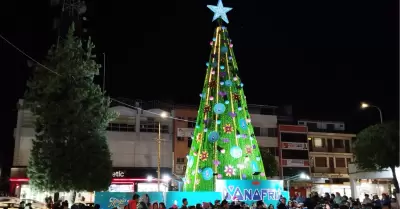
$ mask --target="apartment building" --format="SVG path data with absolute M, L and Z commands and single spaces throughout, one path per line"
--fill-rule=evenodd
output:
M 173 148 L 174 162 L 173 171 L 176 176 L 184 177 L 186 169 L 186 165 L 187 161 L 186 156 L 188 155 L 192 141 L 191 137 L 193 133 L 196 123 L 197 112 L 198 110 L 197 106 L 176 106 L 172 112 L 173 117 L 178 118 L 173 123 L 173 128 L 174 132 L 173 137 Z M 277 128 L 278 118 L 274 113 L 277 107 L 262 105 L 248 105 L 248 110 L 250 114 L 255 136 L 261 149 L 265 149 L 276 157 L 277 162 L 279 162 L 278 142 L 277 133 L 278 133 Z
M 112 185 L 110 187 L 110 191 L 130 192 L 137 191 L 157 191 L 158 188 L 156 183 L 158 163 L 158 132 L 159 122 L 161 125 L 161 174 L 171 176 L 172 174 L 172 119 L 162 119 L 158 114 L 164 113 L 170 115 L 168 108 L 157 108 L 158 105 L 146 105 L 142 103 L 135 102 L 131 102 L 132 106 L 130 107 L 118 105 L 110 108 L 119 114 L 119 117 L 109 123 L 106 134 L 114 169 Z M 28 199 L 40 199 L 35 192 L 30 189 L 26 171 L 32 146 L 32 140 L 35 136 L 34 127 L 34 122 L 35 118 L 29 110 L 24 108 L 23 100 L 20 100 L 16 126 L 14 131 L 15 143 L 13 164 L 10 181 L 11 184 L 10 193 L 17 195 L 22 195 Z M 164 183 L 161 189 L 166 190 L 169 186 Z M 148 181 L 150 176 L 155 180 Z M 130 108 L 135 105 L 139 108 Z
M 345 124 L 341 122 L 313 121 L 303 120 L 299 120 L 297 124 L 303 125 L 308 127 L 308 142 L 310 162 L 311 172 L 311 176 L 313 180 L 313 191 L 317 191 L 321 194 L 326 192 L 331 193 L 339 192 L 340 194 L 350 196 L 351 194 L 348 170 L 349 163 L 353 160 L 352 147 L 352 140 L 357 136 L 354 134 L 346 133 Z
M 279 133 L 278 137 L 279 139 L 279 153 L 280 159 L 281 179 L 291 179 L 290 189 L 285 185 L 291 196 L 293 196 L 295 192 L 300 192 L 305 196 L 309 190 L 311 185 L 307 179 L 301 179 L 299 175 L 303 174 L 310 177 L 310 170 L 309 155 L 307 135 L 307 127 L 302 125 L 281 125 L 281 123 L 278 127 Z

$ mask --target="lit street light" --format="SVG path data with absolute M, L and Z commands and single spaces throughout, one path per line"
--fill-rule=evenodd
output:
M 161 120 L 159 120 L 158 133 L 158 140 L 157 138 L 158 146 L 158 163 L 157 176 L 158 192 L 160 192 L 160 188 L 161 174 Z M 162 112 L 160 115 L 161 118 L 165 118 L 167 117 L 167 113 L 166 112 Z
M 376 106 L 368 104 L 369 103 L 362 102 L 361 104 L 361 108 L 364 109 L 371 107 L 376 108 L 379 112 L 380 116 L 380 120 L 381 124 L 383 123 L 383 119 L 382 112 L 380 108 Z
M 154 179 L 153 178 L 152 176 L 148 176 L 147 179 L 148 182 L 150 182 Z
M 307 174 L 303 173 L 300 173 L 300 174 L 290 177 L 286 179 L 283 179 L 287 181 L 287 191 L 291 192 L 290 191 L 290 181 L 297 180 L 310 180 L 310 178 Z

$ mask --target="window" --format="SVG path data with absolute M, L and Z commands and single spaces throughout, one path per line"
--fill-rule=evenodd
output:
M 260 127 L 253 127 L 255 137 L 256 136 L 260 136 Z
M 277 137 L 277 128 L 267 128 L 253 127 L 254 132 L 255 136 L 262 136 L 273 137 Z
M 267 136 L 270 137 L 277 137 L 277 128 L 268 128 L 268 131 Z
M 340 139 L 334 139 L 334 148 L 344 148 L 344 141 Z
M 307 134 L 297 133 L 281 133 L 281 141 L 284 142 L 293 142 L 304 143 L 308 143 Z
M 189 121 L 188 124 L 188 128 L 195 128 L 196 124 L 196 118 L 190 118 L 189 116 L 188 121 Z
M 346 166 L 345 158 L 337 158 L 335 159 L 336 161 L 336 167 L 339 168 L 345 168 Z
M 157 133 L 159 131 L 158 122 L 150 121 L 145 121 L 147 122 L 142 122 L 144 123 L 140 125 L 140 132 L 150 132 Z M 169 129 L 168 125 L 161 125 L 161 133 L 169 133 Z
M 314 147 L 319 148 L 323 148 L 324 146 L 324 139 L 320 138 L 314 138 Z
M 314 159 L 315 163 L 315 167 L 327 168 L 328 167 L 327 162 L 327 158 L 325 157 L 315 157 Z
M 193 139 L 189 139 L 188 142 L 188 148 L 191 148 L 192 140 Z
M 108 131 L 123 132 L 135 132 L 135 125 L 133 124 L 125 124 L 113 123 L 109 123 L 107 129 Z
M 268 136 L 268 128 L 260 128 L 260 136 Z
M 180 141 L 184 141 L 184 137 L 177 137 L 177 140 Z
M 308 150 L 282 150 L 282 158 L 285 159 L 307 159 L 308 161 L 309 157 L 308 154 Z
M 185 159 L 183 158 L 177 158 L 177 163 L 184 163 L 185 161 Z

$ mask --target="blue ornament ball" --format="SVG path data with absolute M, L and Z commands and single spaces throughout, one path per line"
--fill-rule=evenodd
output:
M 193 156 L 189 156 L 187 157 L 188 163 L 187 161 L 187 165 L 190 169 L 193 165 L 194 163 L 194 157 Z
M 216 103 L 213 109 L 216 114 L 220 114 L 224 113 L 226 109 L 225 105 L 221 103 L 217 103 L 217 105 Z
M 254 172 L 260 172 L 259 167 L 256 161 L 252 161 L 251 164 L 253 173 Z
M 221 70 L 224 70 L 225 68 L 224 64 L 223 66 L 222 64 L 220 67 Z
M 240 119 L 239 122 L 239 127 L 243 130 L 247 130 L 248 127 L 245 119 Z
M 226 80 L 225 83 L 225 85 L 229 87 L 232 86 L 232 81 L 230 80 Z
M 230 152 L 230 154 L 233 158 L 237 159 L 241 157 L 242 157 L 242 152 L 241 148 L 237 146 L 232 146 L 234 147 L 231 147 Z
M 227 53 L 228 51 L 228 47 L 224 46 L 222 47 L 221 48 L 221 53 Z
M 216 142 L 219 138 L 219 136 L 218 132 L 214 131 L 213 131 L 209 133 L 208 137 L 208 141 L 212 143 Z
M 209 65 L 208 61 L 206 64 L 207 68 Z
M 202 176 L 204 180 L 211 180 L 213 177 L 213 172 L 212 168 L 208 167 L 202 170 Z

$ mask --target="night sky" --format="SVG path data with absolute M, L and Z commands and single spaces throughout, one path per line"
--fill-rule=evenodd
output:
M 228 29 L 234 48 L 248 103 L 278 105 L 292 104 L 295 116 L 305 119 L 344 121 L 356 131 L 369 125 L 379 122 L 379 114 L 375 109 L 359 110 L 360 101 L 368 101 L 382 109 L 385 120 L 398 119 L 399 112 L 398 37 L 398 0 L 316 1 L 225 0 L 223 5 L 234 9 L 227 14 L 230 21 Z M 109 96 L 148 100 L 172 100 L 176 103 L 198 104 L 206 69 L 205 64 L 208 60 L 213 32 L 216 24 L 212 22 L 213 13 L 205 6 L 209 4 L 216 5 L 218 0 L 134 1 L 129 5 L 119 1 L 92 0 L 87 2 L 88 29 L 97 47 L 98 59 L 102 62 L 102 52 L 107 54 L 106 75 L 106 89 Z M 0 34 L 37 60 L 42 60 L 49 46 L 57 41 L 50 31 L 52 22 L 50 8 L 47 1 L 5 1 L 0 9 Z M 13 149 L 13 130 L 16 120 L 16 102 L 24 93 L 26 80 L 32 72 L 26 65 L 27 58 L 0 39 L 0 58 L 3 124 L 0 150 L 2 162 L 7 166 L 11 165 L 11 160 Z M 98 77 L 99 84 L 102 78 Z

